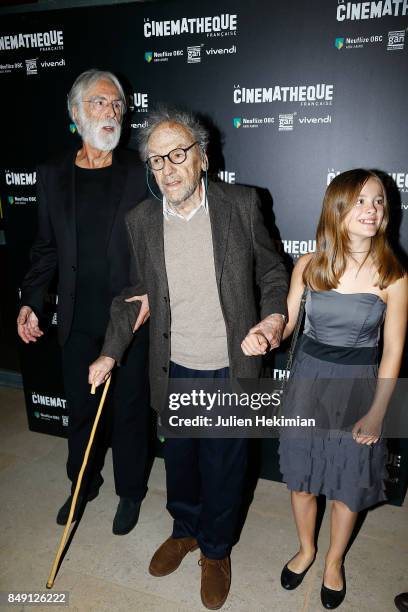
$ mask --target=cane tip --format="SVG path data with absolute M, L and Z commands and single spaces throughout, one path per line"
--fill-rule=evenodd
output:
M 53 582 L 52 581 L 48 581 L 46 584 L 46 588 L 49 589 L 51 589 L 53 585 Z
M 96 387 L 95 383 L 92 383 L 91 390 L 91 394 L 94 395 L 95 395 L 96 391 Z

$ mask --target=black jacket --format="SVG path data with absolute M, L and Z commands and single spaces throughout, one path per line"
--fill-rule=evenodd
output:
M 44 300 L 49 285 L 58 267 L 58 336 L 61 346 L 65 343 L 69 335 L 73 317 L 75 299 L 77 262 L 75 204 L 74 171 L 75 150 L 57 159 L 39 166 L 37 176 L 38 232 L 30 256 L 31 264 L 22 284 L 21 305 L 29 305 L 39 317 L 43 312 Z M 134 151 L 118 149 L 113 152 L 111 197 L 113 201 L 110 234 L 108 245 L 108 265 L 109 285 L 112 298 L 120 293 L 124 286 L 129 285 L 129 264 L 130 258 L 124 218 L 126 213 L 145 197 L 146 191 L 143 165 Z

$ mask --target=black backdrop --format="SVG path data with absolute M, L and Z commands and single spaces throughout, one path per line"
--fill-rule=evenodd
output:
M 138 129 L 145 124 L 147 109 L 160 100 L 186 106 L 210 116 L 214 124 L 214 145 L 212 151 L 212 169 L 225 181 L 254 185 L 260 188 L 271 221 L 276 223 L 276 237 L 289 260 L 314 248 L 315 229 L 325 187 L 338 172 L 357 166 L 378 168 L 389 175 L 396 243 L 401 254 L 408 245 L 408 176 L 406 101 L 408 92 L 407 49 L 408 1 L 352 2 L 337 0 L 287 0 L 283 2 L 224 0 L 215 3 L 203 0 L 196 9 L 190 2 L 119 5 L 3 17 L 0 27 L 0 73 L 3 132 L 0 163 L 3 221 L 16 291 L 26 269 L 36 226 L 35 164 L 76 143 L 75 129 L 66 112 L 66 94 L 76 76 L 86 68 L 97 67 L 114 71 L 124 83 L 134 108 L 129 114 L 126 135 L 129 147 L 134 147 Z M 55 294 L 49 293 L 49 332 L 37 345 L 20 348 L 29 426 L 32 430 L 64 435 L 67 419 L 56 337 Z M 408 481 L 408 450 L 406 440 L 393 440 L 390 449 L 390 493 L 393 501 L 401 504 Z M 263 441 L 262 475 L 278 479 L 275 440 Z M 285 350 L 280 351 L 271 366 L 274 377 L 284 376 Z

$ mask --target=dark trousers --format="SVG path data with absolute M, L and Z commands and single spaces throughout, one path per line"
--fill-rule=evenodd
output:
M 167 508 L 174 520 L 172 537 L 177 538 L 192 536 L 197 538 L 202 552 L 208 558 L 221 559 L 229 555 L 234 539 L 240 507 L 247 460 L 247 439 L 211 438 L 207 439 L 176 438 L 164 440 L 164 455 L 166 471 L 167 497 Z M 228 378 L 229 369 L 206 371 L 192 370 L 171 362 L 170 378 Z
M 122 365 L 113 372 L 111 384 L 98 427 L 84 480 L 83 491 L 88 485 L 91 489 L 99 486 L 103 481 L 100 475 L 107 447 L 111 443 L 112 449 L 115 489 L 118 496 L 131 498 L 136 501 L 142 500 L 147 492 L 147 476 L 148 446 L 150 427 L 150 412 L 148 392 L 148 325 L 144 325 L 135 336 Z M 64 383 L 69 417 L 67 474 L 72 483 L 73 490 L 81 467 L 85 451 L 104 385 L 98 387 L 96 395 L 90 395 L 90 387 L 88 383 L 88 366 L 100 355 L 103 339 L 73 331 L 62 350 Z

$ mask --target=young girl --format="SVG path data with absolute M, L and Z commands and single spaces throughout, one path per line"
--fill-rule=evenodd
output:
M 407 323 L 408 291 L 407 277 L 385 238 L 389 215 L 384 185 L 373 171 L 354 169 L 338 175 L 327 188 L 317 232 L 317 252 L 300 257 L 294 269 L 288 299 L 289 318 L 284 337 L 293 333 L 304 288 L 307 292 L 305 327 L 299 342 L 284 400 L 284 417 L 307 411 L 316 413 L 318 430 L 301 435 L 283 430 L 280 442 L 280 468 L 291 494 L 292 507 L 300 544 L 299 550 L 282 570 L 281 583 L 284 588 L 293 589 L 299 586 L 315 558 L 316 495 L 323 494 L 332 501 L 330 546 L 326 554 L 321 596 L 323 607 L 333 609 L 342 604 L 346 591 L 346 584 L 343 559 L 359 511 L 386 499 L 383 482 L 385 476 L 386 446 L 381 434 L 383 417 L 400 368 Z M 378 368 L 376 360 L 379 332 L 383 324 L 383 354 Z

